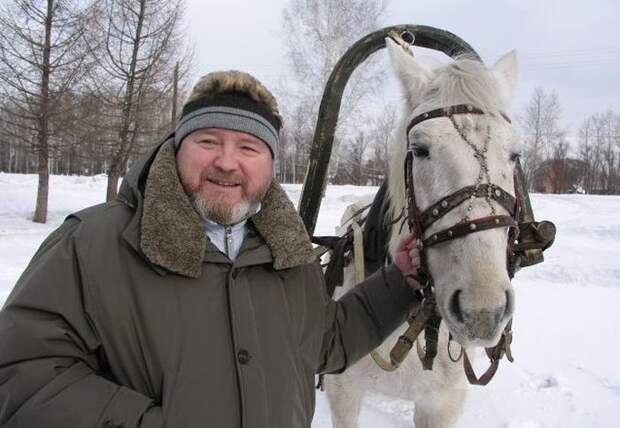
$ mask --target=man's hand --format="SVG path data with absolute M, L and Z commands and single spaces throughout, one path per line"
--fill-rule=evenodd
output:
M 393 261 L 406 279 L 406 281 L 413 289 L 421 289 L 417 274 L 420 267 L 420 257 L 419 250 L 416 246 L 417 240 L 413 234 L 406 234 L 400 241 L 397 246 L 393 257 Z

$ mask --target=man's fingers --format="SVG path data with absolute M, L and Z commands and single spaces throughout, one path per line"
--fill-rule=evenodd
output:
M 408 284 L 408 285 L 414 289 L 420 289 L 421 287 L 419 278 L 417 274 L 420 267 L 420 252 L 415 235 L 408 233 L 401 238 L 397 245 L 395 253 L 395 263 L 403 273 Z
M 408 240 L 406 247 L 409 251 L 410 250 L 414 248 L 417 248 L 417 240 L 415 236 L 413 235 L 412 234 L 412 239 Z
M 418 282 L 420 281 L 420 279 L 418 275 L 414 273 L 410 273 L 405 276 L 409 279 L 414 280 Z
M 415 246 L 415 237 L 413 234 L 409 233 L 402 237 L 397 246 L 396 251 L 402 251 L 406 249 L 410 249 L 410 246 L 413 242 Z
M 408 274 L 406 277 L 406 281 L 411 288 L 416 289 L 421 289 L 420 280 L 418 276 L 413 274 Z

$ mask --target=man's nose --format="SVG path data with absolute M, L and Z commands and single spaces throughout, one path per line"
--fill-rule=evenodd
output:
M 236 152 L 233 148 L 227 147 L 222 147 L 218 154 L 213 162 L 214 166 L 224 171 L 230 171 L 238 169 L 238 157 Z

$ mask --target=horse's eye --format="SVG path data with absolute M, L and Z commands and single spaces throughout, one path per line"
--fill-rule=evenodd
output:
M 511 161 L 514 162 L 515 162 L 520 159 L 521 155 L 519 152 L 513 152 L 515 153 L 511 153 L 510 158 Z
M 414 156 L 419 157 L 428 157 L 430 153 L 427 147 L 422 145 L 416 144 L 412 144 L 412 149 Z

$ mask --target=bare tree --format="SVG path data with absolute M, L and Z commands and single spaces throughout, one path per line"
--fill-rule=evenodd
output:
M 551 160 L 551 165 L 553 181 L 553 192 L 557 194 L 561 193 L 565 193 L 571 190 L 568 178 L 571 170 L 569 159 L 569 145 L 563 138 L 553 145 Z
M 346 143 L 342 145 L 342 156 L 332 180 L 334 184 L 343 184 L 366 185 L 368 176 L 366 155 L 371 144 L 371 139 L 362 131 L 358 131 L 354 138 L 350 138 Z
M 620 153 L 618 143 L 620 139 L 619 125 L 620 118 L 611 111 L 608 111 L 599 116 L 600 126 L 601 130 L 599 134 L 600 142 L 602 147 L 603 161 L 603 174 L 604 180 L 603 185 L 604 193 L 609 194 L 614 194 L 620 192 L 620 171 L 618 168 L 620 157 Z
M 578 149 L 578 155 L 583 165 L 583 188 L 588 193 L 620 194 L 620 115 L 611 111 L 603 113 L 597 113 L 585 119 L 580 128 L 578 135 L 579 144 Z
M 547 159 L 552 155 L 553 147 L 563 139 L 566 133 L 560 126 L 559 121 L 560 120 L 561 108 L 557 92 L 546 93 L 542 88 L 536 88 L 526 108 L 523 116 L 520 120 L 523 132 L 524 149 L 522 155 L 524 173 L 527 181 L 530 182 L 537 169 L 541 166 L 543 161 Z
M 119 178 L 125 173 L 130 156 L 143 145 L 152 142 L 152 137 L 169 130 L 170 122 L 170 108 L 165 108 L 166 113 L 153 116 L 154 111 L 161 111 L 163 107 L 162 99 L 171 99 L 174 85 L 173 71 L 177 62 L 181 62 L 181 75 L 187 72 L 190 57 L 184 53 L 180 26 L 183 9 L 183 0 L 103 0 L 101 4 L 102 19 L 98 20 L 98 32 L 105 40 L 102 52 L 95 51 L 100 66 L 92 81 L 103 108 L 109 115 L 106 125 L 114 131 L 108 134 L 111 155 L 108 167 L 108 179 L 106 197 L 108 201 L 116 197 Z
M 305 172 L 310 141 L 316 122 L 321 95 L 331 72 L 338 60 L 353 43 L 366 34 L 379 28 L 381 21 L 385 15 L 385 2 L 380 0 L 353 0 L 345 2 L 340 0 L 290 0 L 282 14 L 282 37 L 284 41 L 287 64 L 284 88 L 279 92 L 284 118 L 284 126 L 297 136 L 289 141 L 294 144 L 292 165 L 298 170 Z M 362 106 L 369 96 L 374 93 L 383 81 L 384 73 L 379 71 L 372 60 L 355 72 L 345 91 L 334 147 L 337 151 L 339 141 L 343 141 L 354 135 L 361 123 L 364 123 Z M 300 129 L 313 131 L 300 133 Z M 294 179 L 299 180 L 297 172 Z
M 388 176 L 391 145 L 392 145 L 397 118 L 397 107 L 393 104 L 387 104 L 380 116 L 372 121 L 372 127 L 370 131 L 370 135 L 372 143 L 373 153 L 371 157 L 371 163 L 376 170 L 375 173 L 376 177 L 375 182 L 377 184 Z
M 89 57 L 85 53 L 84 34 L 89 25 L 90 6 L 84 2 L 67 0 L 11 0 L 3 3 L 0 9 L 0 92 L 5 102 L 1 105 L 5 113 L 0 118 L 22 125 L 17 130 L 15 126 L 2 126 L 6 139 L 22 139 L 25 144 L 31 143 L 38 156 L 37 170 L 39 177 L 36 206 L 32 221 L 46 223 L 48 195 L 50 143 L 54 136 L 54 121 L 60 110 L 60 100 L 78 83 Z
M 279 159 L 278 160 L 279 166 L 286 174 L 278 176 L 278 179 L 284 182 L 288 181 L 294 183 L 300 182 L 304 179 L 305 169 L 305 161 L 309 155 L 310 143 L 313 133 L 312 124 L 307 120 L 308 116 L 312 114 L 312 105 L 307 103 L 301 103 L 294 106 L 294 110 L 287 108 L 288 114 L 285 118 L 285 125 L 281 132 L 282 136 L 282 145 Z
M 592 118 L 587 118 L 582 124 L 579 130 L 578 135 L 579 144 L 578 147 L 578 157 L 583 163 L 583 181 L 582 185 L 583 189 L 586 193 L 591 193 L 594 186 L 595 174 L 595 165 L 596 151 L 593 140 L 593 124 Z
M 29 172 L 36 169 L 36 164 L 31 166 L 34 157 L 32 151 L 33 146 L 32 141 L 33 133 L 28 125 L 29 121 L 24 120 L 23 117 L 13 113 L 15 109 L 10 107 L 11 103 L 5 101 L 0 109 L 0 158 L 2 162 L 1 170 L 7 172 Z

